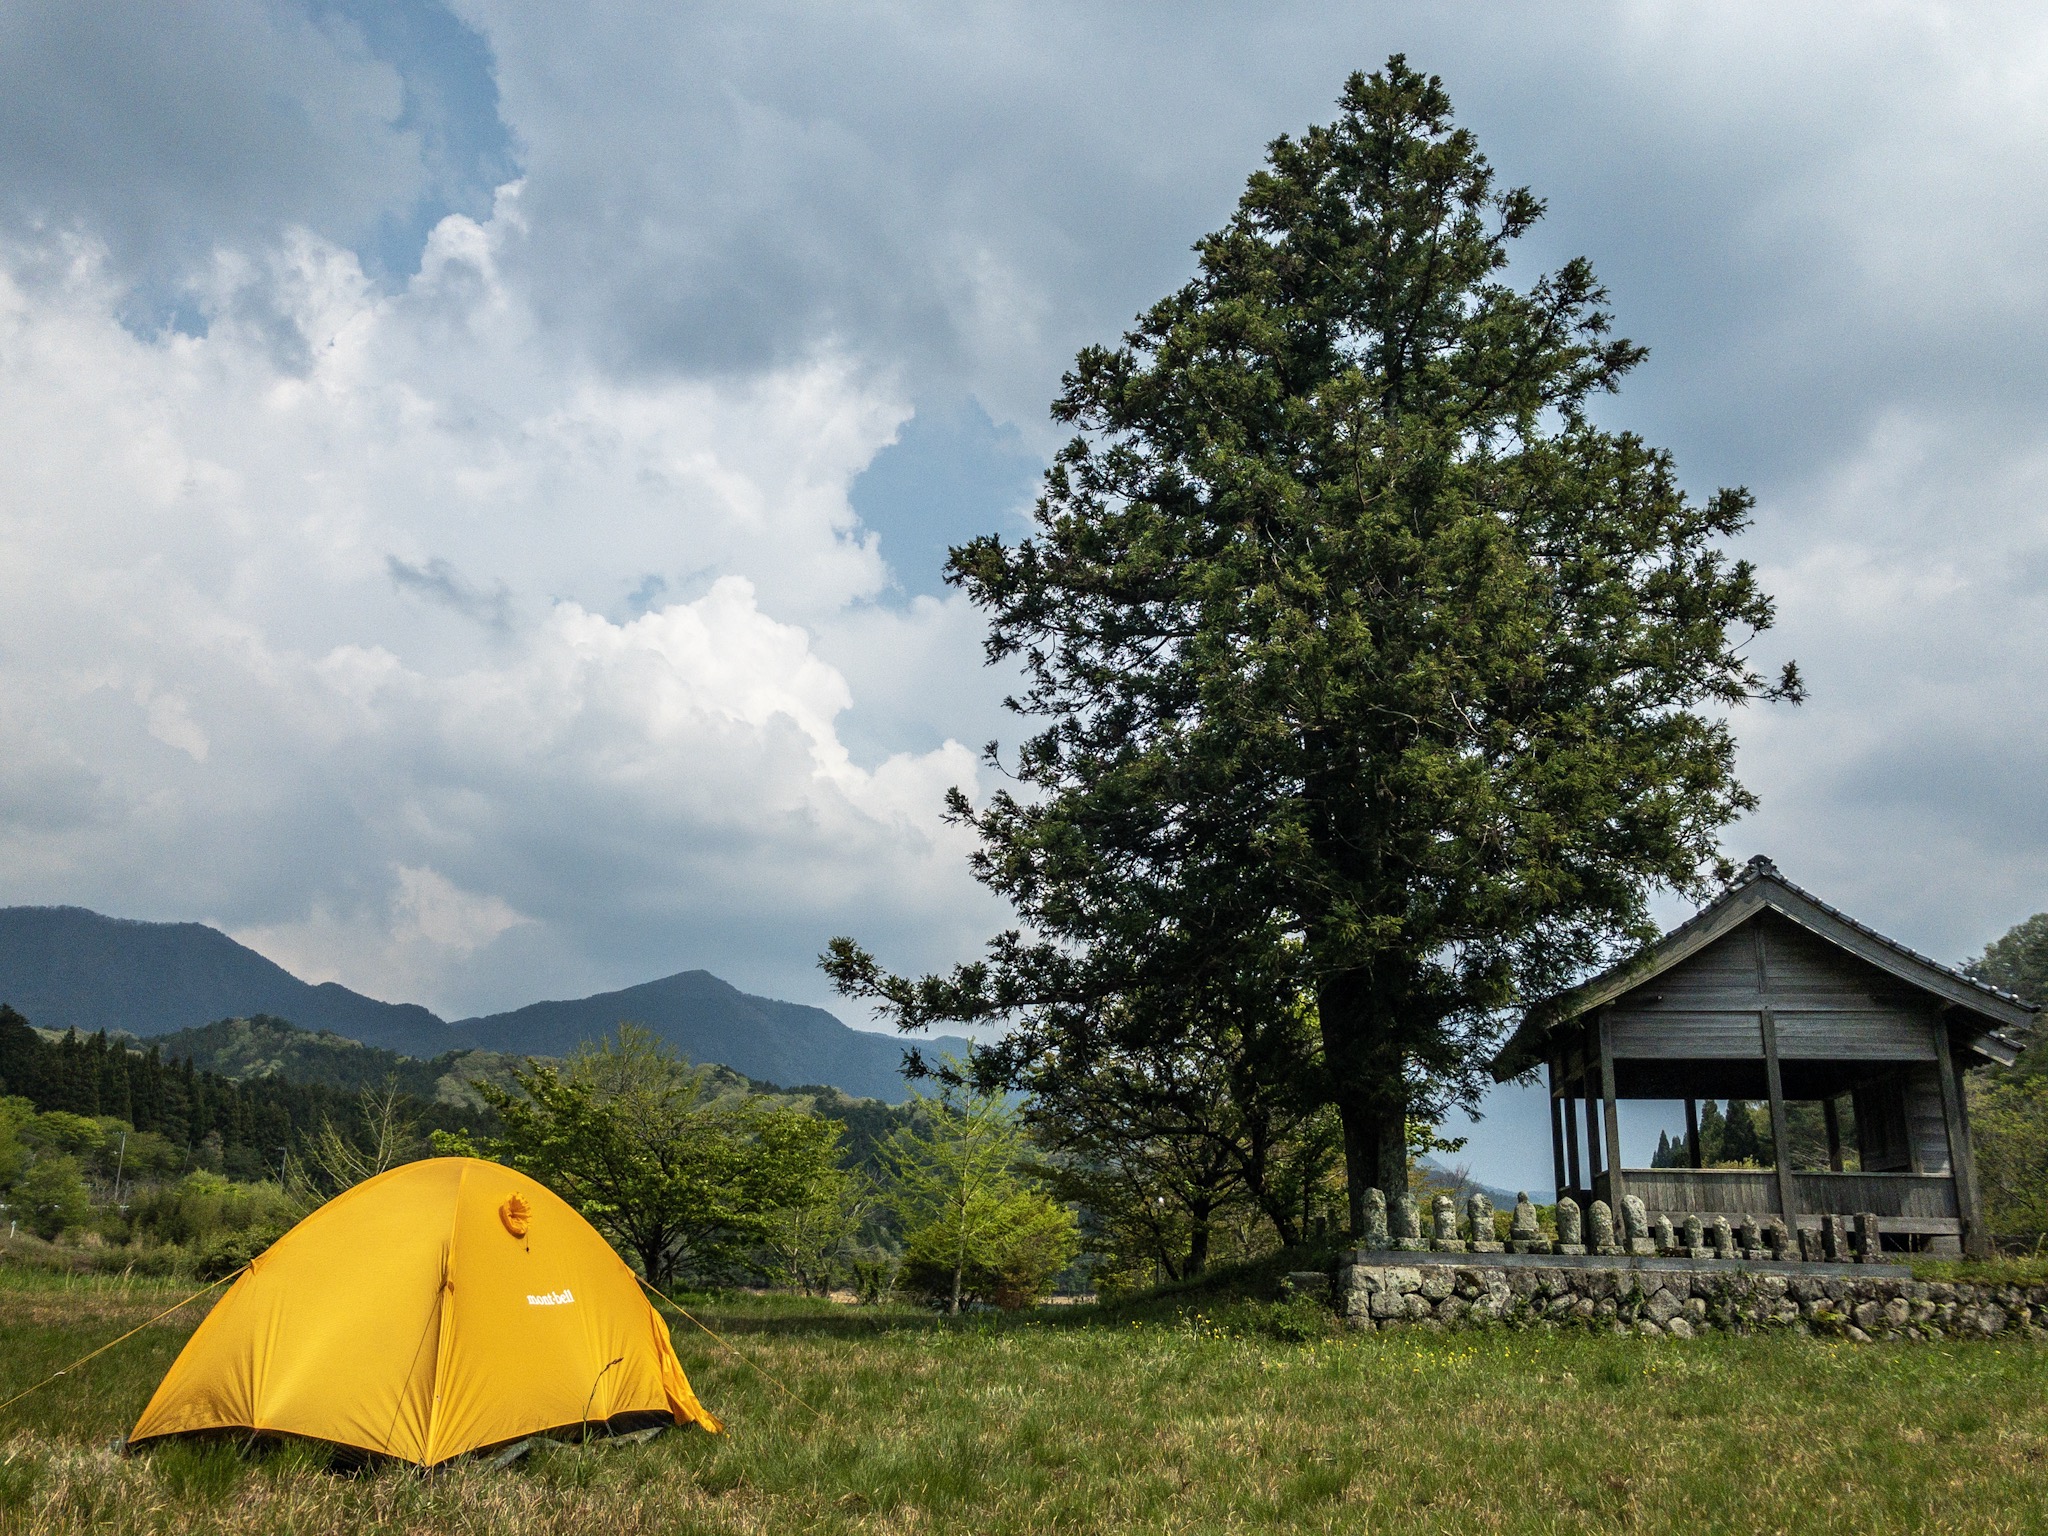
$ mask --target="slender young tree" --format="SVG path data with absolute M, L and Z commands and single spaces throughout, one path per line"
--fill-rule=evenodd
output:
M 987 614 L 989 660 L 1023 666 L 1018 711 L 1040 723 L 1011 765 L 1024 790 L 950 808 L 980 834 L 976 873 L 1014 903 L 1026 927 L 996 939 L 986 960 L 922 982 L 890 976 L 851 940 L 836 940 L 824 963 L 844 991 L 877 999 L 905 1026 L 1004 1018 L 1019 1027 L 1010 1058 L 1070 1050 L 1141 995 L 1169 1035 L 1184 1012 L 1165 1000 L 1253 977 L 1315 1000 L 1314 1073 L 1342 1119 L 1354 1225 L 1367 1186 L 1402 1187 L 1409 1123 L 1476 1100 L 1505 1009 L 1641 942 L 1655 889 L 1701 894 L 1725 871 L 1716 833 L 1754 800 L 1736 779 L 1726 709 L 1756 697 L 1798 698 L 1795 671 L 1768 682 L 1744 655 L 1773 612 L 1750 567 L 1723 552 L 1752 507 L 1739 488 L 1691 501 L 1666 453 L 1590 415 L 1644 353 L 1611 333 L 1604 292 L 1583 259 L 1517 286 L 1508 262 L 1543 207 L 1527 189 L 1502 189 L 1437 81 L 1395 59 L 1347 82 L 1335 123 L 1275 141 L 1228 226 L 1199 242 L 1197 275 L 1142 316 L 1120 345 L 1083 350 L 1053 409 L 1077 433 L 1049 470 L 1030 539 L 981 538 L 953 552 L 948 573 Z

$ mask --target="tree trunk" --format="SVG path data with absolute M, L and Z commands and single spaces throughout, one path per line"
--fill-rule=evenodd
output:
M 1184 1275 L 1189 1278 L 1200 1276 L 1206 1268 L 1211 1236 L 1211 1215 L 1214 1203 L 1205 1196 L 1198 1196 L 1190 1202 L 1191 1231 Z
M 1365 1231 L 1365 1191 L 1375 1187 L 1391 1200 L 1408 1187 L 1407 1126 L 1408 1094 L 1403 1055 L 1392 1027 L 1392 1011 L 1367 972 L 1355 971 L 1327 975 L 1318 987 L 1318 1013 L 1331 1092 L 1343 1127 L 1349 1228 L 1355 1238 Z

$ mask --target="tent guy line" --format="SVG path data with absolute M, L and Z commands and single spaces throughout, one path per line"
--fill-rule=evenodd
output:
M 0 1414 L 15 1404 L 167 1317 L 199 1298 L 235 1279 L 251 1266 L 245 1265 L 187 1296 L 168 1308 L 40 1381 L 0 1403 Z
M 670 1305 L 683 1317 L 709 1336 L 723 1348 L 761 1375 L 792 1401 L 803 1407 L 820 1422 L 825 1422 L 825 1416 L 783 1383 L 776 1376 L 698 1319 L 678 1302 L 655 1287 L 643 1277 L 636 1274 L 634 1278 L 654 1296 Z

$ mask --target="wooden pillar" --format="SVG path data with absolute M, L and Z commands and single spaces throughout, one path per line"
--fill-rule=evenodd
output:
M 1607 1011 L 1602 1009 L 1597 1022 L 1607 1166 L 1609 1178 L 1608 1200 L 1615 1214 L 1616 1226 L 1620 1230 L 1620 1208 L 1625 1193 L 1623 1177 L 1614 1068 Z
M 1702 1167 L 1702 1153 L 1699 1134 L 1698 1101 L 1689 1097 L 1685 1102 L 1685 1122 L 1688 1165 L 1691 1169 L 1698 1170 Z
M 1562 1196 L 1565 1192 L 1566 1162 L 1564 1144 L 1564 1116 L 1559 1095 L 1559 1072 L 1556 1063 L 1552 1061 L 1547 1069 L 1550 1092 L 1551 1128 L 1553 1147 L 1554 1187 L 1557 1195 Z
M 1581 1183 L 1582 1166 L 1576 1110 L 1576 1097 L 1568 1092 L 1561 1103 L 1565 1141 L 1569 1184 L 1571 1189 L 1578 1190 L 1584 1187 Z
M 1775 1171 L 1781 1216 L 1789 1233 L 1798 1231 L 1796 1185 L 1789 1155 L 1790 1137 L 1782 1086 L 1774 1012 L 1772 1006 L 1763 918 L 1761 914 L 1752 923 L 1759 1002 L 1759 1023 L 1769 1097 Z
M 1822 1102 L 1823 1115 L 1830 1169 L 1839 1173 L 1844 1169 L 1838 1101 L 1837 1097 L 1829 1097 Z
M 1775 1170 L 1781 1214 L 1788 1231 L 1796 1231 L 1797 1204 L 1795 1179 L 1789 1156 L 1789 1127 L 1783 1094 L 1773 1009 L 1767 1004 L 1759 1011 L 1769 1093 Z
M 1594 1181 L 1605 1164 L 1598 1123 L 1598 1112 L 1592 1079 L 1592 1070 L 1590 1066 L 1582 1079 L 1585 1090 L 1583 1101 L 1586 1146 L 1585 1187 L 1590 1201 Z
M 1991 1256 L 1990 1235 L 1985 1231 L 1980 1212 L 1973 1154 L 1967 1130 L 1966 1114 L 1952 1057 L 1950 1035 L 1944 1020 L 1935 1021 L 1937 1068 L 1941 1089 L 1945 1127 L 1949 1148 L 1951 1173 L 1963 1226 L 1963 1243 L 1966 1254 L 1984 1259 Z

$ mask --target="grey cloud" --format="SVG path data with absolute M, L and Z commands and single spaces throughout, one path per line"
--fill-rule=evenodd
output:
M 17 227 L 77 228 L 105 243 L 146 311 L 194 315 L 182 292 L 185 279 L 217 246 L 262 245 L 293 224 L 358 248 L 374 271 L 399 243 L 411 271 L 426 222 L 448 210 L 487 211 L 491 185 L 512 173 L 502 129 L 493 137 L 495 98 L 482 45 L 433 0 L 390 5 L 319 4 L 310 10 L 258 0 L 206 0 L 171 11 L 139 0 L 88 6 L 35 0 L 0 10 L 0 212 Z
M 635 498 L 650 457 L 492 426 L 489 447 L 392 460 L 393 505 L 473 482 L 491 515 L 376 531 L 363 548 L 446 551 L 363 574 L 483 627 L 391 619 L 344 583 L 324 593 L 318 653 L 349 640 L 440 677 L 461 672 L 512 623 L 513 593 L 461 573 L 501 571 L 526 599 L 568 588 L 592 605 L 645 610 L 733 571 L 755 577 L 768 612 L 801 620 L 854 695 L 842 739 L 863 764 L 1000 728 L 971 613 L 931 598 L 937 547 L 1002 523 L 1056 437 L 1044 410 L 1077 346 L 1110 338 L 1190 271 L 1189 243 L 1224 220 L 1269 138 L 1327 118 L 1343 75 L 1398 50 L 1441 74 L 1503 176 L 1549 199 L 1527 268 L 1587 254 L 1611 287 L 1620 329 L 1654 350 L 1607 417 L 1674 449 L 1689 485 L 1751 484 L 1759 525 L 1743 543 L 1784 601 L 1758 660 L 1801 659 L 1814 702 L 1736 722 L 1764 808 L 1732 840 L 1913 944 L 1956 956 L 2048 901 L 2048 836 L 2030 774 L 2048 738 L 2039 705 L 2048 310 L 2042 24 L 2021 8 L 1535 7 L 773 4 L 716 12 L 632 3 L 576 10 L 460 0 L 465 31 L 432 5 L 279 7 L 217 0 L 167 28 L 152 7 L 13 7 L 0 17 L 0 218 L 44 227 L 16 280 L 61 288 L 66 230 L 97 234 L 135 282 L 231 247 L 258 261 L 287 225 L 303 224 L 400 273 L 437 210 L 485 211 L 479 188 L 519 171 L 525 188 L 491 235 L 492 273 L 421 298 L 466 315 L 504 295 L 506 335 L 531 324 L 533 361 L 499 399 L 501 352 L 478 366 L 477 420 L 545 422 L 562 378 L 596 392 L 713 379 L 687 410 L 742 397 L 779 361 L 836 355 L 864 395 L 922 407 L 861 479 L 854 451 L 821 476 L 781 475 L 840 419 L 825 409 L 748 461 L 746 416 L 716 446 L 758 490 L 745 504 L 763 533 L 712 539 L 708 502 Z M 907 964 L 971 950 L 977 915 L 937 927 L 919 890 L 861 887 L 795 812 L 745 829 L 620 802 L 603 762 L 537 752 L 485 785 L 470 757 L 421 767 L 423 725 L 354 744 L 348 764 L 268 728 L 239 741 L 207 704 L 215 748 L 204 769 L 140 736 L 127 704 L 106 760 L 133 803 L 190 825 L 103 850 L 104 883 L 16 898 L 137 899 L 153 914 L 279 923 L 325 899 L 338 914 L 381 912 L 393 860 L 427 861 L 464 889 L 499 893 L 538 920 L 448 974 L 477 1007 L 703 962 L 763 989 L 817 997 L 810 957 L 828 932 L 850 925 Z M 909 601 L 828 572 L 791 613 L 789 571 L 824 567 L 853 546 L 783 541 L 778 516 L 838 527 L 844 483 Z M 192 453 L 271 487 L 261 506 L 295 508 L 324 469 L 195 440 Z M 273 366 L 305 367 L 257 286 L 213 318 L 267 339 Z M 704 805 L 757 797 L 809 769 L 738 756 Z M 235 769 L 243 784 L 181 814 L 163 774 L 200 784 Z M 468 355 L 473 333 L 397 315 L 441 355 Z M 399 415 L 332 438 L 365 460 L 382 454 Z M 424 387 L 421 398 L 461 426 L 471 395 Z M 588 536 L 604 518 L 635 523 L 632 539 Z
M 485 589 L 466 581 L 447 559 L 436 557 L 419 564 L 410 563 L 390 554 L 385 563 L 395 587 L 446 607 L 487 628 L 501 632 L 510 630 L 512 619 L 512 591 L 502 582 Z

